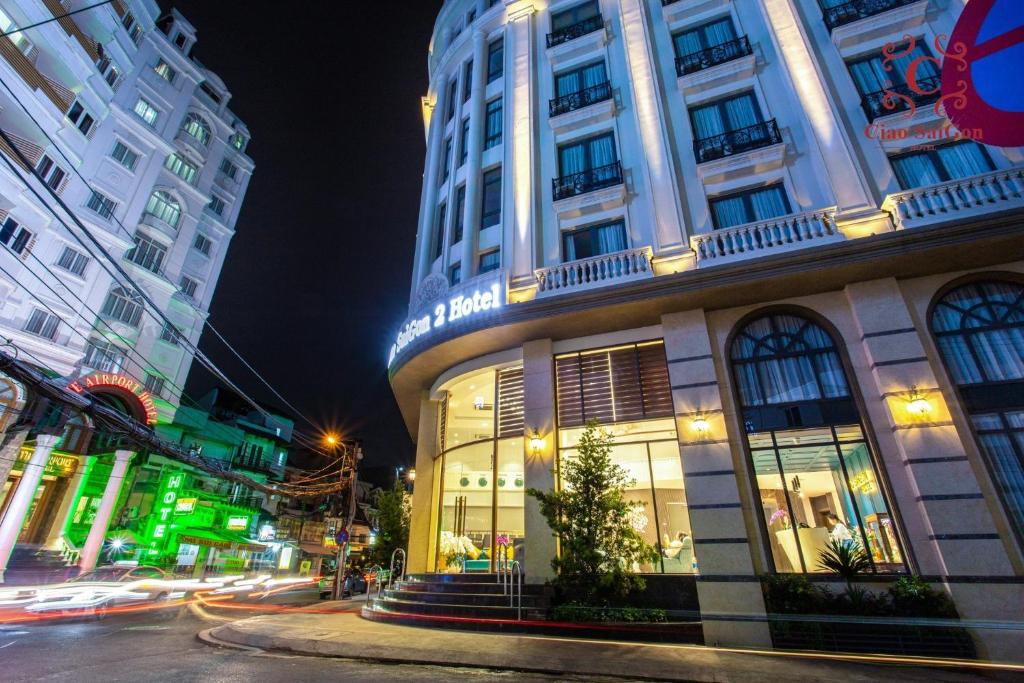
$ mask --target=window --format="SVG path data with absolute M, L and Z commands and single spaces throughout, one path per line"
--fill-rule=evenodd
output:
M 555 75 L 555 92 L 556 98 L 579 93 L 584 90 L 606 84 L 608 80 L 605 64 L 601 61 Z
M 159 340 L 164 341 L 176 346 L 180 345 L 181 337 L 181 331 L 177 328 L 169 323 L 165 322 L 161 330 Z
M 465 207 L 466 199 L 466 186 L 461 184 L 456 191 L 455 208 L 455 212 L 453 218 L 453 228 L 451 238 L 451 243 L 455 244 L 463 240 Z
M 441 183 L 443 183 L 449 178 L 452 159 L 452 141 L 450 137 L 444 140 L 444 150 L 441 162 Z
M 455 114 L 457 102 L 456 103 L 457 87 L 458 85 L 457 78 L 453 78 L 449 85 L 448 90 L 446 108 L 447 106 L 446 119 L 447 121 L 451 121 Z
M 186 182 L 191 185 L 196 185 L 198 174 L 198 170 L 197 166 L 187 160 L 177 153 L 171 153 L 164 164 L 167 169 Z
M 880 51 L 869 57 L 849 62 L 848 67 L 857 90 L 863 96 L 881 92 L 887 89 L 894 90 L 906 89 L 905 76 L 912 62 L 917 65 L 916 77 L 919 88 L 925 90 L 938 89 L 940 78 L 939 69 L 931 60 L 919 58 L 930 56 L 924 45 L 924 40 L 918 40 L 914 48 L 905 55 L 894 58 L 888 65 L 883 65 L 883 56 Z M 907 50 L 910 44 L 904 43 L 896 46 L 892 54 L 899 55 Z
M 551 18 L 552 31 L 547 38 L 547 44 L 549 48 L 562 44 L 583 35 L 599 30 L 602 26 L 602 20 L 598 0 L 592 0 L 560 12 L 552 13 Z
M 225 201 L 216 195 L 212 195 L 210 201 L 207 206 L 213 213 L 219 216 L 223 216 L 224 211 L 226 207 Z
M 115 319 L 133 327 L 137 327 L 140 321 L 143 310 L 143 304 L 141 296 L 120 286 L 115 286 L 110 292 L 101 310 L 101 314 Z
M 806 318 L 788 314 L 762 315 L 744 326 L 733 339 L 730 355 L 755 481 L 752 486 L 760 500 L 768 541 L 777 572 L 820 572 L 819 557 L 831 541 L 847 542 L 865 550 L 874 571 L 892 572 L 905 571 L 898 534 L 886 500 L 884 483 L 880 478 L 862 428 L 860 416 L 835 343 L 830 334 Z
M 683 57 L 735 40 L 737 36 L 730 17 L 715 20 L 697 27 L 673 35 L 673 42 L 677 57 Z
M 495 249 L 490 251 L 480 254 L 479 259 L 478 272 L 482 274 L 496 270 L 500 267 L 500 249 Z
M 463 71 L 463 89 L 462 93 L 464 102 L 468 101 L 471 97 L 473 85 L 473 81 L 472 77 L 473 73 L 473 62 L 471 60 L 465 64 Z
M 116 141 L 110 156 L 126 169 L 133 171 L 135 168 L 139 159 L 139 155 L 127 147 L 123 142 Z
M 449 270 L 449 280 L 451 287 L 461 282 L 461 264 L 454 264 Z
M 96 67 L 104 80 L 112 89 L 116 88 L 120 76 L 120 72 L 116 65 L 106 56 L 100 56 L 96 62 Z
M 762 115 L 758 104 L 752 93 L 749 92 L 727 98 L 699 107 L 690 110 L 690 116 L 693 127 L 693 135 L 696 140 L 710 138 L 731 132 L 749 128 L 762 122 Z
M 971 141 L 962 141 L 891 157 L 891 162 L 901 188 L 905 190 L 949 181 L 955 179 L 964 178 L 994 170 L 994 166 L 986 150 L 981 146 Z
M 103 339 L 91 338 L 86 343 L 85 355 L 83 359 L 83 364 L 88 367 L 103 372 L 118 372 L 124 367 L 127 351 Z
M 194 112 L 189 112 L 185 118 L 181 130 L 190 136 L 204 146 L 208 145 L 211 139 L 211 131 L 209 126 L 204 119 Z
M 180 49 L 184 49 L 187 42 L 187 38 L 183 33 L 178 33 L 175 37 L 173 41 L 176 46 Z
M 555 200 L 622 183 L 621 169 L 618 163 L 614 138 L 611 132 L 580 141 L 564 145 L 558 148 L 559 169 L 561 176 L 555 183 Z
M 94 125 L 95 121 L 93 117 L 87 112 L 82 104 L 76 99 L 71 105 L 67 113 L 67 117 L 84 135 L 89 135 Z
M 714 229 L 721 229 L 752 222 L 766 220 L 791 213 L 789 201 L 783 186 L 779 183 L 768 187 L 728 195 L 710 200 Z
M 238 171 L 238 167 L 231 162 L 226 158 L 221 161 L 219 168 L 220 172 L 227 176 L 229 178 L 234 179 Z
M 501 167 L 483 173 L 483 187 L 481 207 L 481 229 L 500 224 L 501 216 L 502 194 L 502 180 Z
M 503 38 L 498 38 L 490 43 L 488 47 L 488 55 L 487 82 L 490 83 L 502 77 L 504 64 L 504 42 Z
M 89 258 L 77 250 L 69 246 L 65 246 L 62 251 L 56 263 L 57 266 L 78 276 L 83 276 L 89 261 Z
M 29 56 L 33 49 L 33 44 L 23 33 L 17 30 L 20 27 L 0 8 L 0 33 L 4 33 L 21 53 L 26 56 Z
M 184 294 L 190 298 L 194 298 L 198 287 L 198 282 L 187 276 L 182 276 L 180 280 L 180 288 L 183 294 Z
M 960 286 L 945 294 L 936 304 L 931 315 L 930 326 L 947 369 L 958 388 L 962 403 L 969 415 L 982 452 L 1011 523 L 1020 539 L 1024 539 L 1024 438 L 1024 286 L 1017 283 L 994 281 L 981 281 Z
M 145 99 L 139 98 L 136 103 L 133 110 L 145 123 L 151 126 L 155 126 L 158 116 L 158 111 L 147 101 Z
M 591 226 L 563 233 L 563 260 L 567 262 L 615 252 L 624 250 L 628 247 L 625 227 L 623 221 L 618 221 L 611 223 Z
M 125 12 L 121 22 L 133 43 L 137 44 L 141 38 L 142 34 L 142 29 L 134 17 L 130 12 Z
M 60 189 L 62 183 L 66 177 L 66 173 L 45 154 L 41 156 L 36 168 L 37 172 L 47 186 L 56 191 Z
M 153 192 L 146 205 L 145 213 L 161 220 L 176 229 L 179 224 L 181 216 L 181 208 L 177 201 L 167 192 L 162 190 L 158 190 Z
M 86 205 L 89 209 L 93 211 L 102 217 L 107 219 L 111 218 L 118 205 L 115 201 L 98 192 L 93 190 L 89 199 Z
M 15 253 L 22 254 L 32 238 L 32 233 L 23 227 L 13 219 L 8 216 L 0 226 L 0 242 L 7 246 Z
M 164 59 L 159 59 L 157 64 L 154 69 L 158 75 L 169 83 L 173 83 L 176 78 L 176 72 Z
M 219 105 L 222 101 L 222 96 L 210 86 L 209 82 L 204 82 L 200 84 L 199 88 L 202 93 L 211 99 L 214 103 Z
M 246 137 L 240 133 L 236 132 L 231 135 L 229 139 L 229 143 L 232 147 L 241 152 L 245 149 L 247 141 Z
M 445 224 L 446 218 L 446 205 L 442 203 L 437 210 L 436 222 L 434 232 L 432 246 L 432 258 L 435 260 L 440 257 L 443 249 Z
M 476 9 L 474 8 L 469 11 L 466 16 L 466 26 L 468 27 L 472 24 L 476 17 Z
M 154 396 L 161 397 L 165 386 L 165 378 L 148 373 L 145 373 L 144 386 L 147 391 Z
M 501 97 L 487 103 L 485 115 L 484 149 L 490 149 L 502 143 L 503 123 L 503 103 Z
M 460 156 L 459 165 L 460 167 L 465 164 L 468 158 L 469 131 L 470 127 L 470 122 L 468 118 L 463 120 L 460 138 Z
M 60 323 L 60 318 L 53 314 L 41 309 L 34 308 L 31 313 L 24 329 L 29 333 L 50 340 L 54 340 Z
M 126 258 L 130 261 L 147 269 L 155 273 L 160 273 L 163 261 L 166 255 L 166 248 L 157 242 L 140 233 L 136 233 L 133 239 L 135 244 L 126 254 Z
M 197 233 L 192 247 L 204 255 L 209 256 L 212 248 L 212 242 L 209 238 L 202 234 Z

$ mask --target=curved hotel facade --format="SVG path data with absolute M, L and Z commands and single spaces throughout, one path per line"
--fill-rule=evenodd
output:
M 584 425 L 595 419 L 615 435 L 613 458 L 635 480 L 628 497 L 637 503 L 634 525 L 659 552 L 659 561 L 638 570 L 696 584 L 706 642 L 770 646 L 758 576 L 775 573 L 819 574 L 818 557 L 838 519 L 867 550 L 877 584 L 910 572 L 948 590 L 965 620 L 1015 620 L 1024 598 L 1024 252 L 1022 150 L 989 147 L 957 134 L 935 109 L 939 48 L 965 6 L 958 0 L 847 2 L 804 0 L 447 0 L 437 20 L 429 54 L 430 90 L 423 100 L 427 154 L 409 314 L 389 355 L 392 386 L 418 449 L 409 562 L 411 571 L 445 571 L 443 544 L 464 535 L 474 544 L 464 570 L 492 570 L 494 544 L 507 539 L 531 584 L 549 579 L 557 543 L 525 489 L 558 487 L 556 462 L 571 454 Z M 971 630 L 987 657 L 1013 659 L 1011 631 Z

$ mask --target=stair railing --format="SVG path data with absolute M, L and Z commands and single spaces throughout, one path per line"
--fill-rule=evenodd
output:
M 368 570 L 373 577 L 376 584 L 377 592 L 377 598 L 379 600 L 382 586 L 381 574 L 383 573 L 383 567 L 378 564 L 373 566 Z M 369 586 L 366 594 L 369 596 Z
M 523 580 L 523 574 L 522 567 L 517 559 L 511 562 L 509 573 L 510 597 L 510 607 L 516 607 L 516 620 L 522 620 L 522 602 Z M 518 575 L 518 584 L 512 579 Z M 516 592 L 516 585 L 518 585 L 518 595 Z
M 395 577 L 396 557 L 401 553 L 401 561 L 399 565 L 401 575 L 399 580 L 404 580 L 406 563 L 406 553 L 404 549 L 400 548 L 396 548 L 392 554 L 389 567 L 388 584 L 389 589 L 395 584 Z
M 496 571 L 496 581 L 502 584 L 503 588 L 503 592 L 507 593 L 505 578 L 505 574 L 508 568 L 508 554 L 509 544 L 505 542 L 498 542 L 496 546 L 497 555 L 495 567 Z
M 81 550 L 73 545 L 65 536 L 61 535 L 59 539 L 59 550 L 65 566 L 69 567 L 77 565 L 80 558 Z

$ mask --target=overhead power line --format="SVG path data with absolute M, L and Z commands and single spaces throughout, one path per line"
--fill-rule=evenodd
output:
M 19 27 L 13 30 L 0 34 L 0 37 L 5 37 L 47 24 L 57 21 L 61 19 L 105 5 L 110 4 L 113 0 L 103 0 L 103 1 L 92 5 L 75 10 L 32 24 L 23 27 Z

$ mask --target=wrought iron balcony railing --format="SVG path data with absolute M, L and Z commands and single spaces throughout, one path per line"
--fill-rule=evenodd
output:
M 555 201 L 576 196 L 597 190 L 622 184 L 623 180 L 621 163 L 617 161 L 611 164 L 582 171 L 553 179 L 553 197 Z
M 549 114 L 553 117 L 583 108 L 593 104 L 611 99 L 612 93 L 610 81 L 605 82 L 571 93 L 552 99 L 549 103 Z
M 831 7 L 822 7 L 823 19 L 830 32 L 841 26 L 891 10 L 899 7 L 909 5 L 919 0 L 851 0 L 842 4 Z
M 862 95 L 862 105 L 869 121 L 891 114 L 911 110 L 916 110 L 917 107 L 933 103 L 938 100 L 941 95 L 941 76 L 936 76 L 925 78 L 918 78 L 914 88 L 906 84 L 898 84 L 884 90 Z
M 733 40 L 676 58 L 677 75 L 685 76 L 734 59 L 751 54 L 751 48 L 747 36 L 745 35 Z
M 604 21 L 602 16 L 600 14 L 584 20 L 572 25 L 559 29 L 547 35 L 547 47 L 549 48 L 557 46 L 585 35 L 597 31 L 603 27 Z
M 694 151 L 697 163 L 701 163 L 741 153 L 782 142 L 781 136 L 774 118 L 751 126 L 700 139 L 694 141 Z

